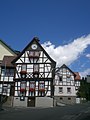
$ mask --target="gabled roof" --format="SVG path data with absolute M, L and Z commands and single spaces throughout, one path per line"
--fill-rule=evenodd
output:
M 67 68 L 70 72 L 74 74 L 75 78 L 76 76 L 76 74 L 68 67 L 64 64 L 59 68 Z
M 44 52 L 49 59 L 56 64 L 56 63 L 48 54 L 41 45 L 40 46 L 39 39 L 36 37 L 35 36 L 32 40 L 23 50 L 16 58 L 16 59 L 13 60 L 12 63 L 15 63 L 23 54 L 29 47 L 31 45 L 33 45 L 31 44 L 35 42 Z
M 2 40 L 0 40 L 0 44 L 2 44 L 4 46 L 10 51 L 14 54 L 17 55 L 17 52 L 14 50 L 9 46 Z
M 16 58 L 16 56 L 4 56 L 3 60 L 1 64 L 1 67 L 14 67 L 12 63 L 10 62 Z

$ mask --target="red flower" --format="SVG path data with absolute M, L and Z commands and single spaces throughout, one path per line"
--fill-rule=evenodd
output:
M 27 74 L 27 71 L 20 71 L 20 74 Z
M 20 89 L 21 92 L 25 92 L 25 89 L 23 88 Z
M 28 89 L 32 92 L 36 90 L 33 88 Z

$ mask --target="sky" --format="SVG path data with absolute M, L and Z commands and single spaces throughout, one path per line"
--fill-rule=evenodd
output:
M 81 76 L 83 76 L 90 75 L 90 0 L 0 0 L 0 39 L 2 40 L 12 48 L 16 50 L 22 51 L 26 46 L 33 38 L 37 36 L 40 40 L 40 42 L 44 48 L 53 59 L 57 62 L 57 66 L 61 66 L 62 64 L 66 64 L 72 71 L 76 72 L 80 72 Z

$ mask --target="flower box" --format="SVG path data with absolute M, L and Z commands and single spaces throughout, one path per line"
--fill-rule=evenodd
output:
M 39 89 L 40 92 L 45 92 L 45 89 Z
M 25 89 L 21 88 L 20 90 L 21 92 L 25 92 Z
M 36 90 L 34 88 L 30 88 L 29 90 L 30 92 L 34 92 Z
M 20 74 L 27 74 L 27 71 L 20 71 Z

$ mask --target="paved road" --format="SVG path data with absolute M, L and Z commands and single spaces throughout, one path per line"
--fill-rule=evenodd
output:
M 79 105 L 67 106 L 62 107 L 46 108 L 12 108 L 14 109 L 10 108 L 5 108 L 5 110 L 0 112 L 0 120 L 28 120 L 26 119 L 33 120 L 90 120 L 90 103 L 86 103 L 88 104 Z

